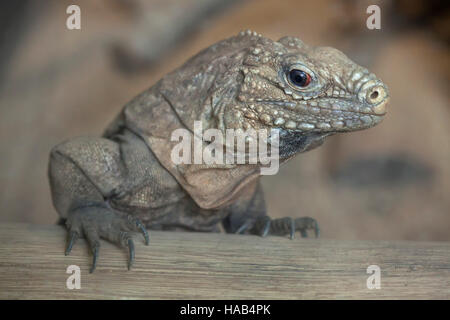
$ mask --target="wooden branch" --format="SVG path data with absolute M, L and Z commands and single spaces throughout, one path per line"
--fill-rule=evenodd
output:
M 80 238 L 69 257 L 64 256 L 66 231 L 62 227 L 3 223 L 0 227 L 0 299 L 75 299 L 79 298 L 96 299 L 137 298 L 160 299 L 320 299 L 329 298 L 358 299 L 400 298 L 415 299 L 450 299 L 450 243 L 440 242 L 378 241 L 340 241 L 325 239 L 296 239 L 292 241 L 287 238 L 277 237 L 260 238 L 255 236 L 178 232 L 151 232 L 151 245 L 146 247 L 140 235 L 135 234 L 136 250 L 136 261 L 133 270 L 127 271 L 127 251 L 102 241 L 98 267 L 94 274 L 89 274 L 89 268 L 92 258 L 85 241 Z M 81 289 L 68 290 L 66 286 L 67 279 L 70 275 L 65 272 L 69 265 L 78 265 L 81 269 Z M 366 283 L 368 277 L 367 270 L 368 265 L 378 265 L 381 269 L 381 288 L 369 290 Z

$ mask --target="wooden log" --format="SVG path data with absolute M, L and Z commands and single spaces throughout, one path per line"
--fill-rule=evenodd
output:
M 91 275 L 89 269 L 92 258 L 85 241 L 80 238 L 69 257 L 64 256 L 66 233 L 63 227 L 4 223 L 0 227 L 0 299 L 129 299 L 139 298 L 152 299 L 362 299 L 404 298 L 409 299 L 450 299 L 450 242 L 374 241 L 347 241 L 324 239 L 291 239 L 280 237 L 261 238 L 256 236 L 179 232 L 163 232 L 151 231 L 151 246 L 145 246 L 140 235 L 135 234 L 136 252 L 136 262 L 131 271 L 127 270 L 128 251 L 103 241 L 97 270 Z M 69 265 L 78 265 L 81 269 L 81 289 L 69 290 L 65 284 L 69 275 L 66 270 Z M 367 289 L 368 265 L 378 265 L 381 271 L 381 289 Z

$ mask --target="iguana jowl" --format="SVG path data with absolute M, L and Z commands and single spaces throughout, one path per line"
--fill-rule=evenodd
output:
M 308 217 L 271 219 L 267 216 L 262 192 L 259 182 L 259 165 L 176 165 L 169 159 L 174 143 L 170 140 L 171 132 L 179 128 L 193 129 L 193 121 L 201 121 L 203 128 L 232 129 L 280 128 L 280 161 L 285 161 L 296 154 L 319 146 L 327 136 L 337 133 L 365 129 L 378 124 L 385 116 L 388 94 L 386 86 L 366 69 L 354 63 L 338 50 L 327 47 L 310 47 L 295 37 L 285 37 L 275 42 L 250 31 L 246 31 L 217 43 L 202 51 L 128 103 L 118 117 L 106 130 L 103 137 L 82 137 L 69 140 L 54 147 L 50 154 L 49 174 L 53 203 L 69 232 L 67 255 L 78 237 L 86 237 L 93 253 L 92 272 L 96 266 L 101 238 L 129 248 L 129 268 L 134 260 L 134 245 L 129 231 L 141 231 L 148 245 L 149 238 L 146 228 L 168 230 L 217 231 L 219 222 L 229 232 L 256 234 L 264 236 L 271 234 L 293 236 L 297 230 L 305 237 L 307 228 L 318 231 L 316 220 Z

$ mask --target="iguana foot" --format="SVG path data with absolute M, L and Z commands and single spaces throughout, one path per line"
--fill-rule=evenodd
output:
M 263 216 L 258 218 L 252 226 L 249 221 L 243 224 L 235 233 L 242 233 L 248 229 L 251 234 L 257 234 L 264 237 L 270 234 L 273 235 L 281 235 L 279 236 L 290 235 L 290 239 L 294 239 L 296 231 L 299 231 L 302 237 L 308 237 L 307 230 L 310 229 L 314 230 L 315 236 L 317 238 L 320 232 L 317 221 L 315 219 L 308 217 L 293 218 L 289 217 L 280 218 L 276 219 L 272 219 L 268 216 Z
M 149 236 L 145 227 L 140 220 L 129 215 L 121 215 L 105 207 L 93 206 L 79 208 L 70 213 L 66 223 L 69 232 L 68 239 L 68 244 L 65 253 L 66 255 L 70 254 L 73 246 L 78 238 L 84 236 L 88 242 L 93 255 L 93 262 L 90 270 L 91 274 L 96 268 L 99 253 L 100 243 L 100 238 L 104 239 L 124 247 L 128 247 L 129 252 L 128 269 L 130 269 L 133 264 L 135 257 L 134 243 L 131 236 L 130 231 L 137 231 L 142 233 L 145 239 L 145 244 L 149 245 Z

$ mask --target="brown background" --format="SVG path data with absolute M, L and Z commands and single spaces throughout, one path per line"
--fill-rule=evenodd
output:
M 388 115 L 381 125 L 366 131 L 335 136 L 328 139 L 323 147 L 297 157 L 282 168 L 278 175 L 262 178 L 271 216 L 313 216 L 320 222 L 323 237 L 341 239 L 383 239 L 450 240 L 450 168 L 449 127 L 450 113 L 448 87 L 449 77 L 449 13 L 441 1 L 404 1 L 264 0 L 242 1 L 196 0 L 176 1 L 172 0 L 34 1 L 3 3 L 0 42 L 0 221 L 12 221 L 51 224 L 57 220 L 57 212 L 52 208 L 47 177 L 48 154 L 52 146 L 70 137 L 89 134 L 99 135 L 127 101 L 206 46 L 249 28 L 275 40 L 286 35 L 297 36 L 308 44 L 333 46 L 345 52 L 350 58 L 367 67 L 387 83 L 392 97 Z M 81 7 L 81 30 L 67 30 L 66 25 L 66 7 L 73 2 Z M 366 29 L 366 7 L 375 2 L 381 7 L 381 30 Z

